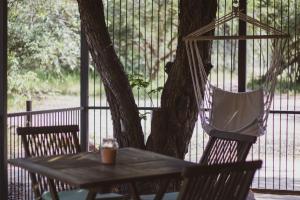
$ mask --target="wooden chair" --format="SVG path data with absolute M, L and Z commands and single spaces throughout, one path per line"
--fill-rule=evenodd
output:
M 202 156 L 199 163 L 208 165 L 225 163 L 241 161 L 245 161 L 247 157 L 251 147 L 256 141 L 257 137 L 248 135 L 244 135 L 236 133 L 233 133 L 212 131 L 210 134 L 210 138 L 206 146 Z
M 21 127 L 17 128 L 17 132 L 21 137 L 25 152 L 25 158 L 31 157 L 50 156 L 54 155 L 71 154 L 75 154 L 81 152 L 78 136 L 79 129 L 78 125 L 67 125 L 65 126 L 55 126 L 33 127 Z M 47 179 L 47 178 L 37 174 L 29 173 L 31 178 L 32 186 L 33 191 L 36 199 L 51 200 L 52 198 L 49 190 L 55 190 L 58 192 L 58 196 L 60 200 L 64 200 L 71 199 L 69 200 L 84 199 L 87 195 L 88 191 L 84 190 L 75 189 L 68 185 L 58 181 L 54 180 L 52 185 Z M 123 199 L 123 196 L 115 193 L 110 193 L 108 194 L 98 194 L 96 198 L 99 199 Z
M 237 133 L 233 133 L 223 132 L 222 133 L 215 131 L 210 131 L 210 137 L 199 163 L 199 164 L 204 165 L 222 164 L 236 162 L 241 162 L 245 161 L 247 157 L 252 145 L 255 143 L 257 138 L 254 136 L 242 135 Z M 177 199 L 175 198 L 178 194 L 178 192 L 167 193 L 168 196 L 174 196 L 169 199 Z M 162 189 L 161 190 L 165 189 L 166 185 L 161 185 Z M 154 196 L 149 195 L 149 200 Z M 170 180 L 165 181 L 169 182 Z M 144 200 L 148 200 L 147 198 Z
M 253 144 L 255 143 L 257 138 L 256 136 L 244 135 L 238 133 L 234 133 L 224 132 L 221 133 L 217 131 L 210 131 L 210 138 L 207 144 L 199 163 L 208 165 L 215 164 L 228 163 L 232 162 L 245 161 Z M 249 191 L 249 196 L 254 195 L 250 189 Z
M 261 168 L 262 164 L 262 161 L 253 161 L 251 162 L 239 162 L 222 164 L 202 165 L 194 166 L 186 168 L 183 172 L 182 175 L 184 179 L 179 193 L 167 193 L 163 196 L 163 200 L 230 200 L 245 200 L 247 195 L 255 173 L 257 169 Z M 142 195 L 141 198 L 143 200 L 153 200 L 155 195 Z

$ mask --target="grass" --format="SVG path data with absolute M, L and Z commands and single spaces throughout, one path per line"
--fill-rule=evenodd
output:
M 9 87 L 8 94 L 8 108 L 9 112 L 20 110 L 24 111 L 26 100 L 31 100 L 35 102 L 35 104 L 39 102 L 45 101 L 45 99 L 53 99 L 53 97 L 64 96 L 73 96 L 80 97 L 80 72 L 71 72 L 59 74 L 54 74 L 42 71 L 18 72 L 9 74 L 8 83 Z M 133 90 L 134 96 L 140 101 L 152 99 L 156 106 L 156 102 L 160 97 L 161 91 L 149 95 L 149 91 L 156 90 L 158 85 L 163 86 L 165 77 L 161 76 L 160 75 L 159 80 L 153 80 L 145 87 L 134 87 Z M 104 88 L 97 73 L 90 72 L 89 77 L 89 95 L 91 99 L 94 97 L 98 99 L 105 96 Z M 295 92 L 300 92 L 300 84 L 295 83 L 283 78 L 277 82 L 276 92 L 286 93 L 288 92 L 291 94 Z M 248 88 L 258 88 L 260 84 L 260 80 L 256 79 L 247 84 Z
M 8 79 L 8 111 L 10 112 L 20 110 L 24 111 L 25 105 L 25 100 L 31 100 L 37 103 L 49 98 L 52 98 L 58 96 L 80 96 L 80 76 L 79 72 L 69 73 L 64 73 L 61 75 L 45 73 L 41 71 L 35 72 L 19 72 L 11 75 Z M 103 88 L 101 88 L 102 92 L 100 90 L 100 82 L 99 77 L 95 76 L 96 80 L 94 81 L 94 76 L 90 75 L 89 79 L 89 83 L 90 87 L 89 95 L 94 95 L 94 91 L 97 97 L 104 95 Z M 94 82 L 96 83 L 95 88 L 95 92 L 93 89 Z
M 300 83 L 297 83 L 297 82 L 285 79 L 281 78 L 283 79 L 279 79 L 276 85 L 275 90 L 276 93 L 288 93 L 292 94 L 295 93 L 299 93 L 300 91 Z M 253 80 L 248 82 L 247 85 L 248 88 L 258 89 L 263 83 L 262 82 L 260 79 L 255 79 Z

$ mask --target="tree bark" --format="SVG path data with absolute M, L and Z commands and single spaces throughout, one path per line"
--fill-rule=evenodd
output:
M 124 69 L 115 51 L 106 26 L 103 6 L 103 2 L 99 0 L 78 0 L 79 9 L 82 26 L 86 36 L 90 52 L 104 85 L 108 102 L 111 110 L 114 130 L 114 135 L 117 139 L 121 147 L 130 146 L 145 149 L 144 141 L 144 137 L 140 121 L 138 109 Z
M 183 36 L 210 22 L 215 18 L 217 7 L 217 0 L 180 0 L 179 13 L 178 42 L 175 60 L 169 72 L 169 75 L 164 87 L 161 100 L 161 108 L 153 111 L 152 126 L 152 130 L 145 148 L 144 139 L 137 107 L 123 66 L 120 61 L 114 49 L 106 26 L 102 1 L 98 0 L 78 0 L 81 21 L 87 40 L 91 54 L 104 85 L 112 116 L 114 128 L 114 135 L 117 139 L 121 147 L 128 146 L 143 148 L 183 159 L 187 151 L 188 145 L 190 141 L 197 118 L 198 111 L 196 105 L 190 73 L 184 44 L 182 40 Z M 202 57 L 206 64 L 210 64 L 211 50 L 211 42 L 204 42 L 199 43 Z M 210 68 L 207 68 L 207 74 Z
M 217 0 L 180 0 L 179 14 L 178 43 L 175 60 L 171 68 L 166 82 L 164 88 L 161 99 L 161 107 L 159 110 L 155 110 L 152 117 L 152 125 L 151 133 L 148 139 L 146 148 L 150 150 L 183 159 L 188 149 L 188 145 L 190 141 L 197 118 L 198 111 L 193 89 L 184 42 L 182 40 L 184 36 L 207 24 L 213 20 L 216 16 L 217 4 Z M 211 46 L 211 42 L 201 42 L 199 44 L 203 60 L 207 67 L 206 71 L 208 74 L 210 70 Z
M 168 78 L 165 84 L 161 99 L 161 108 L 154 110 L 152 116 L 151 133 L 145 146 L 144 139 L 141 126 L 138 109 L 135 103 L 132 91 L 130 87 L 129 82 L 123 67 L 114 49 L 106 26 L 102 1 L 98 0 L 77 0 L 78 2 L 82 26 L 85 33 L 91 54 L 104 85 L 112 116 L 114 131 L 114 135 L 117 139 L 121 147 L 130 146 L 150 150 L 183 159 L 187 151 L 197 117 L 198 112 L 191 79 L 185 47 L 182 38 L 189 33 L 210 22 L 215 18 L 217 7 L 217 0 L 180 0 L 179 13 L 178 42 L 176 57 L 173 64 L 167 66 Z M 204 63 L 210 64 L 211 50 L 211 42 L 201 42 L 200 47 L 201 53 Z M 149 192 L 158 185 L 154 183 L 141 183 L 138 187 L 143 188 L 142 192 Z M 205 70 L 209 73 L 209 67 Z

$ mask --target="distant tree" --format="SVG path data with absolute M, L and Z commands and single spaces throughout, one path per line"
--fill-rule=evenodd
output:
M 30 81 L 35 82 L 44 79 L 48 80 L 54 77 L 63 81 L 67 74 L 78 74 L 79 70 L 80 42 L 80 22 L 78 8 L 76 1 L 64 0 L 57 1 L 39 0 L 31 0 L 27 1 L 17 0 L 11 0 L 8 5 L 9 9 L 8 24 L 9 26 L 8 33 L 10 40 L 8 41 L 9 63 L 8 78 L 9 76 L 9 87 L 8 91 L 10 96 L 22 95 L 28 98 L 35 97 L 39 97 L 53 91 L 35 84 L 30 85 Z M 163 66 L 163 60 L 174 55 L 174 47 L 176 43 L 177 32 L 170 30 L 178 24 L 177 15 L 178 2 L 174 1 L 167 7 L 167 1 L 156 0 L 150 1 L 139 1 L 139 2 L 120 0 L 104 0 L 105 6 L 106 24 L 116 51 L 127 72 L 134 74 L 139 74 L 142 68 L 146 79 L 150 81 L 157 77 L 159 71 Z M 160 45 L 160 41 L 167 41 L 166 45 Z M 164 35 L 155 30 L 165 30 Z M 94 65 L 90 65 L 92 71 Z
M 174 27 L 178 26 L 177 14 L 178 10 L 178 1 L 171 0 L 161 1 L 163 0 L 144 1 L 106 0 L 103 1 L 107 27 L 109 32 L 117 54 L 119 58 L 124 66 L 126 72 L 137 73 L 143 69 L 145 69 L 147 78 L 151 80 L 155 79 L 163 65 L 163 61 L 167 58 L 172 58 L 175 53 L 175 49 L 173 48 L 176 44 L 177 32 Z
M 16 71 L 19 73 L 30 70 L 36 72 L 41 71 L 50 73 L 60 75 L 65 71 L 70 72 L 78 69 L 80 52 L 79 50 L 80 44 L 80 25 L 78 9 L 75 4 L 67 0 L 55 1 L 42 0 L 36 1 L 29 1 L 14 0 L 9 1 L 8 32 L 9 72 Z
M 281 73 L 283 73 L 288 67 L 291 70 L 285 76 L 292 82 L 300 83 L 300 34 L 299 36 L 300 28 L 300 14 L 299 9 L 297 4 L 297 0 L 283 1 L 282 2 L 276 1 L 260 0 L 257 5 L 261 8 L 261 12 L 260 16 L 259 16 L 264 23 L 270 24 L 275 27 L 282 30 L 290 35 L 289 39 L 285 41 L 280 42 L 287 42 L 282 49 L 283 54 L 284 58 L 284 64 L 283 62 L 284 67 Z M 267 71 L 265 75 L 272 72 Z

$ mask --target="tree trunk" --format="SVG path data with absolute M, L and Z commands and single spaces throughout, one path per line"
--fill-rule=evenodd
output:
M 189 33 L 210 22 L 215 18 L 217 6 L 217 0 L 180 0 L 179 14 L 178 43 L 175 61 L 168 70 L 168 78 L 165 84 L 161 100 L 161 108 L 154 110 L 152 116 L 151 133 L 145 146 L 138 110 L 124 68 L 116 54 L 114 49 L 106 26 L 102 1 L 98 0 L 77 0 L 78 2 L 82 26 L 85 33 L 91 54 L 104 85 L 112 116 L 114 131 L 114 135 L 117 139 L 121 147 L 130 146 L 150 150 L 183 159 L 186 153 L 193 131 L 197 117 L 198 112 L 191 79 L 185 47 L 182 38 Z M 211 42 L 204 42 L 200 44 L 201 55 L 205 64 L 210 64 L 211 50 Z M 154 183 L 145 183 L 139 185 L 143 192 L 149 192 L 158 185 Z M 206 69 L 207 73 L 211 69 Z
M 180 0 L 179 15 L 178 42 L 175 60 L 170 70 L 169 75 L 162 94 L 161 104 L 161 108 L 153 111 L 152 131 L 147 142 L 147 149 L 183 159 L 187 151 L 188 145 L 190 141 L 198 114 L 185 48 L 182 38 L 189 33 L 210 22 L 215 18 L 217 7 L 217 0 Z M 114 128 L 114 135 L 118 140 L 121 147 L 128 146 L 141 148 L 145 148 L 143 135 L 138 111 L 124 68 L 116 54 L 114 49 L 106 26 L 102 1 L 98 0 L 78 0 L 81 21 L 87 40 L 91 54 L 104 85 L 112 116 Z M 209 64 L 211 55 L 211 42 L 201 42 L 201 53 L 204 63 Z
M 152 125 L 151 133 L 147 142 L 146 148 L 150 150 L 183 159 L 188 149 L 188 145 L 190 141 L 197 118 L 198 111 L 189 69 L 187 57 L 185 49 L 185 44 L 181 39 L 189 33 L 211 22 L 216 17 L 217 4 L 217 0 L 181 0 L 179 10 L 178 43 L 175 60 L 171 68 L 162 94 L 161 103 L 161 107 L 159 110 L 155 110 L 152 117 Z M 199 43 L 203 60 L 207 67 L 206 72 L 210 72 L 211 42 L 202 42 Z
M 128 79 L 124 70 L 124 68 L 116 54 L 105 23 L 105 19 L 103 7 L 103 2 L 99 0 L 78 0 L 79 9 L 82 26 L 86 36 L 90 52 L 104 85 L 108 102 L 111 110 L 114 130 L 114 135 L 117 139 L 121 147 L 130 146 L 145 149 L 144 138 L 140 121 L 139 114 Z

